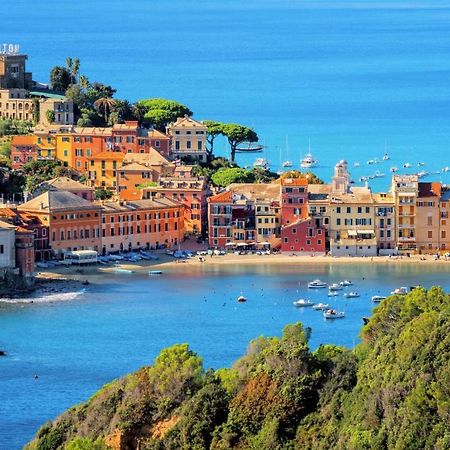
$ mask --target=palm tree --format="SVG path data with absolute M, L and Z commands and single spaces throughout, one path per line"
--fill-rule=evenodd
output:
M 147 113 L 147 108 L 143 105 L 139 103 L 135 103 L 132 107 L 132 113 L 135 119 L 140 123 L 142 123 L 145 117 L 146 111 Z
M 114 99 L 110 98 L 102 97 L 104 98 L 100 98 L 94 102 L 94 106 L 97 110 L 99 113 L 102 109 L 104 115 L 105 123 L 109 122 L 108 121 L 108 116 L 112 110 L 115 104 L 116 103 Z
M 72 68 L 72 75 L 76 83 L 78 77 L 80 65 L 80 61 L 79 58 L 77 58 L 73 61 Z
M 81 75 L 79 81 L 79 83 L 82 88 L 87 90 L 88 89 L 90 84 L 88 79 L 85 75 Z
M 119 120 L 126 120 L 130 118 L 131 114 L 131 105 L 128 100 L 116 100 L 113 108 L 114 112 L 116 112 Z

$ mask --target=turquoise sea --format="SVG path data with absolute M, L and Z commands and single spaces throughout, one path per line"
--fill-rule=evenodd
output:
M 409 162 L 414 166 L 409 170 L 435 172 L 450 164 L 448 158 L 450 127 L 450 27 L 450 2 L 442 0 L 360 0 L 356 1 L 248 0 L 200 0 L 194 3 L 178 0 L 157 1 L 153 0 L 79 0 L 75 2 L 16 0 L 3 0 L 0 7 L 8 13 L 2 22 L 0 37 L 1 42 L 18 42 L 29 56 L 29 66 L 36 80 L 47 81 L 50 68 L 57 64 L 64 64 L 67 56 L 81 58 L 81 71 L 92 79 L 109 83 L 118 89 L 117 96 L 133 100 L 149 97 L 173 98 L 189 105 L 198 119 L 208 118 L 241 123 L 254 127 L 267 147 L 266 156 L 274 170 L 279 169 L 280 155 L 298 165 L 300 157 L 308 150 L 308 141 L 320 164 L 316 173 L 326 179 L 330 178 L 333 165 L 341 158 L 348 159 L 355 181 L 378 170 L 387 176 L 370 182 L 375 189 L 384 190 L 389 186 L 389 168 Z M 392 161 L 375 166 L 367 166 L 366 161 L 384 154 L 386 145 Z M 450 173 L 432 174 L 428 179 L 450 181 Z M 251 165 L 256 155 L 241 155 L 238 162 Z M 219 143 L 218 152 L 226 153 L 224 143 Z M 361 162 L 360 168 L 352 168 L 354 161 Z M 418 170 L 417 162 L 425 162 L 425 166 Z M 286 136 L 289 150 L 286 155 Z
M 378 170 L 388 175 L 390 166 L 411 162 L 415 172 L 419 161 L 426 164 L 420 169 L 435 172 L 450 164 L 448 154 L 450 131 L 450 27 L 450 1 L 361 0 L 357 1 L 239 0 L 212 1 L 96 0 L 60 1 L 2 0 L 3 19 L 0 29 L 0 42 L 17 42 L 29 56 L 29 67 L 36 80 L 47 82 L 49 70 L 68 56 L 81 58 L 81 71 L 91 79 L 106 82 L 117 88 L 119 98 L 169 97 L 188 104 L 198 119 L 208 118 L 241 123 L 254 127 L 267 147 L 266 157 L 276 171 L 280 160 L 291 159 L 295 166 L 310 144 L 320 164 L 316 174 L 328 180 L 336 160 L 348 159 L 354 180 Z M 0 449 L 13 450 L 21 447 L 45 421 L 87 397 L 104 383 L 150 362 L 162 347 L 178 342 L 189 342 L 205 359 L 206 366 L 226 366 L 243 353 L 250 338 L 263 334 L 279 334 L 284 324 L 298 320 L 313 328 L 311 346 L 329 342 L 353 346 L 357 339 L 362 317 L 371 311 L 370 295 L 404 285 L 420 284 L 449 286 L 448 269 L 417 266 L 406 267 L 334 266 L 288 268 L 252 267 L 173 273 L 158 279 L 138 276 L 104 277 L 82 294 L 46 298 L 31 305 L 3 304 L 0 309 L 0 346 L 6 348 L 10 356 L 0 359 Z M 329 282 L 351 277 L 364 296 L 343 304 L 348 317 L 335 323 L 325 323 L 318 312 L 294 309 L 291 302 L 304 293 L 306 281 L 320 276 Z M 392 160 L 370 167 L 365 161 L 383 155 L 386 147 Z M 373 180 L 370 185 L 377 190 L 388 189 L 389 176 Z M 243 289 L 250 299 L 246 305 L 235 305 L 234 299 Z M 436 173 L 427 179 L 449 181 L 449 173 Z M 239 163 L 251 164 L 255 156 L 239 155 Z M 227 153 L 222 141 L 216 149 L 223 154 Z
M 35 298 L 33 303 L 0 303 L 0 347 L 7 349 L 8 356 L 0 359 L 0 449 L 16 450 L 30 439 L 41 425 L 74 404 L 86 400 L 105 383 L 151 363 L 161 349 L 172 344 L 186 342 L 203 357 L 205 366 L 216 368 L 228 366 L 244 353 L 250 340 L 260 335 L 279 335 L 286 324 L 298 321 L 312 328 L 311 347 L 315 348 L 321 343 L 335 343 L 351 348 L 357 343 L 363 316 L 370 315 L 373 306 L 371 295 L 387 294 L 397 287 L 421 284 L 425 286 L 443 285 L 446 290 L 450 289 L 450 265 L 424 266 L 418 264 L 407 266 L 387 265 L 318 265 L 279 266 L 275 265 L 220 267 L 206 265 L 199 267 L 183 266 L 164 273 L 161 277 L 138 274 L 123 274 L 96 276 L 86 290 L 71 294 L 52 294 Z M 319 278 L 329 283 L 350 279 L 355 284 L 349 289 L 359 291 L 361 298 L 347 300 L 342 296 L 330 299 L 326 296 L 326 290 L 313 291 L 307 288 L 307 282 Z M 292 302 L 300 298 L 325 302 L 346 313 L 344 320 L 325 321 L 320 312 L 307 308 L 295 308 Z M 242 292 L 248 299 L 247 303 L 238 304 L 236 299 Z

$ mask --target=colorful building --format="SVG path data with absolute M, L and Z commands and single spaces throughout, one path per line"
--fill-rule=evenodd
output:
M 37 160 L 37 147 L 36 143 L 37 139 L 34 135 L 18 135 L 12 137 L 11 144 L 11 160 L 13 169 L 19 169 L 25 164 L 33 160 Z
M 115 191 L 117 186 L 117 170 L 121 167 L 125 154 L 121 152 L 113 151 L 109 151 L 105 152 L 99 153 L 88 158 L 88 164 L 89 168 L 88 173 L 88 182 L 91 187 L 100 187 Z
M 207 127 L 202 123 L 195 120 L 188 116 L 184 116 L 183 118 L 179 118 L 167 127 L 167 134 L 172 138 L 172 145 L 171 154 L 173 158 L 178 158 L 182 159 L 188 158 L 205 162 L 207 160 L 206 143 Z
M 24 89 L 0 89 L 0 119 L 10 119 L 25 120 L 29 121 L 34 120 L 34 106 L 33 99 L 29 97 L 28 91 Z
M 94 199 L 93 192 L 94 194 L 94 189 L 83 184 L 70 178 L 66 177 L 59 177 L 43 182 L 39 184 L 33 193 L 34 198 L 35 197 L 49 190 L 53 190 L 64 191 L 70 192 L 88 201 L 92 202 Z
M 149 199 L 127 202 L 123 201 L 115 202 L 101 202 L 102 223 L 101 228 L 101 253 L 106 254 L 112 252 L 125 251 L 141 249 L 151 249 L 164 247 L 176 249 L 183 238 L 183 205 L 166 198 Z
M 298 219 L 295 221 L 282 227 L 281 232 L 281 251 L 286 252 L 318 254 L 324 254 L 326 250 L 326 240 L 325 231 L 318 219 L 310 218 Z
M 25 212 L 36 216 L 44 226 L 48 227 L 49 233 L 49 247 L 55 255 L 60 255 L 75 250 L 94 250 L 99 251 L 101 244 L 100 238 L 101 218 L 101 207 L 86 200 L 70 192 L 54 190 L 50 190 L 17 207 L 19 212 Z

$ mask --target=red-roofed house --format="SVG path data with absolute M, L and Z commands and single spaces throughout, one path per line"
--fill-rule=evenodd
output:
M 32 135 L 18 135 L 13 137 L 11 143 L 11 153 L 12 169 L 19 169 L 28 162 L 37 158 L 36 136 Z

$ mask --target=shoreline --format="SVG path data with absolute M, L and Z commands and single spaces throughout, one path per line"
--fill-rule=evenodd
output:
M 171 270 L 192 267 L 223 267 L 244 265 L 248 266 L 253 265 L 257 266 L 268 265 L 280 266 L 305 265 L 313 266 L 318 265 L 350 265 L 354 264 L 399 265 L 409 265 L 413 264 L 434 265 L 450 265 L 450 260 L 442 257 L 436 260 L 434 255 L 419 255 L 391 257 L 384 256 L 372 257 L 343 257 L 321 256 L 293 255 L 280 254 L 274 255 L 241 255 L 229 254 L 221 256 L 205 256 L 202 263 L 197 256 L 186 260 L 177 260 L 168 255 L 162 254 L 159 260 L 155 261 L 142 260 L 137 262 L 120 261 L 113 264 L 89 266 L 62 266 L 40 271 L 36 277 L 37 282 L 66 281 L 73 281 L 81 283 L 92 276 L 114 273 L 116 269 L 130 270 L 137 273 L 153 270 Z

